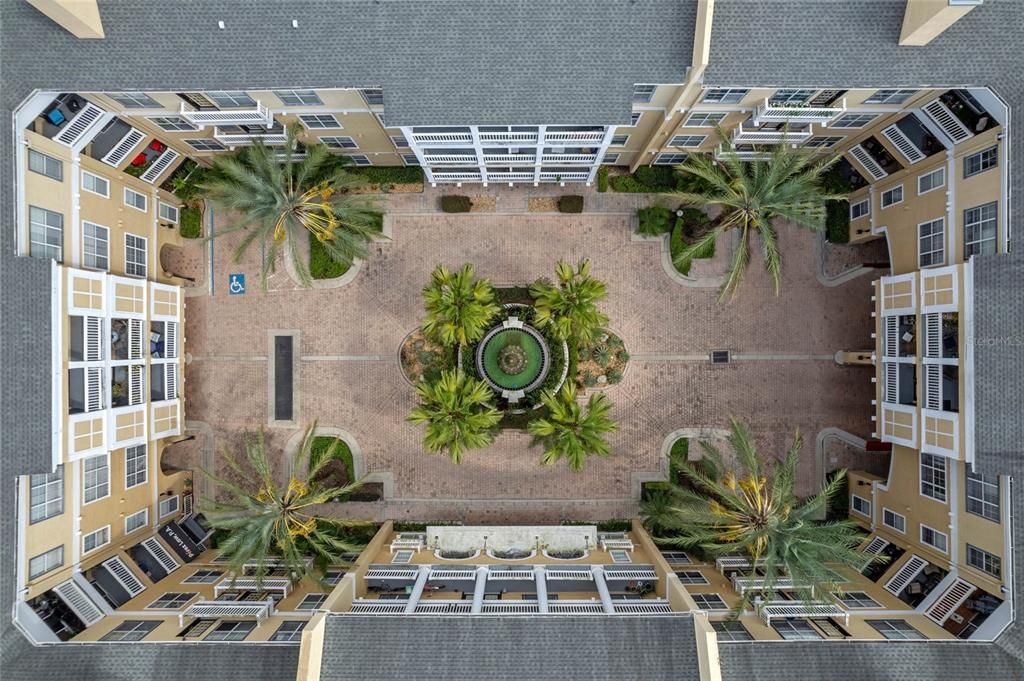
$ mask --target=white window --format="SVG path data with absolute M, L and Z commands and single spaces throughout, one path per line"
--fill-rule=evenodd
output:
M 968 470 L 966 474 L 966 511 L 995 522 L 1000 522 L 1000 502 L 999 479 L 997 475 L 987 475 L 973 472 Z
M 164 593 L 144 608 L 149 609 L 178 609 L 184 606 L 199 594 L 192 592 L 167 592 Z
M 815 136 L 806 141 L 803 146 L 811 148 L 830 148 L 842 141 L 844 138 L 840 136 Z
M 855 220 L 870 215 L 870 203 L 869 199 L 865 198 L 857 202 L 850 204 L 850 219 Z
M 256 106 L 256 102 L 245 91 L 208 91 L 204 94 L 219 107 L 224 108 L 247 108 Z
M 616 549 L 614 550 L 610 550 L 609 553 L 613 563 L 631 563 L 632 561 L 629 552 L 625 550 Z
M 945 168 L 940 167 L 933 171 L 918 177 L 918 195 L 924 194 L 944 186 L 945 182 Z
M 771 104 L 779 104 L 802 105 L 806 103 L 816 92 L 816 90 L 808 89 L 791 89 L 783 88 L 777 90 L 770 96 L 769 100 Z
M 60 160 L 39 152 L 33 149 L 28 149 L 28 164 L 29 170 L 61 182 L 63 178 L 63 162 Z
M 147 448 L 145 444 L 128 447 L 125 450 L 125 473 L 126 477 L 125 486 L 126 489 L 134 487 L 143 484 L 147 481 Z
M 213 583 L 218 581 L 223 575 L 223 571 L 207 569 L 198 569 L 186 578 L 182 583 Z
M 675 135 L 670 141 L 669 146 L 687 148 L 700 147 L 706 140 L 708 136 L 702 135 Z
M 923 544 L 930 546 L 943 553 L 948 553 L 948 535 L 923 524 L 920 527 L 920 539 Z
M 84 254 L 83 265 L 87 268 L 105 271 L 109 269 L 109 230 L 105 227 L 88 222 L 83 222 L 83 238 Z
M 944 217 L 918 224 L 918 241 L 919 267 L 926 267 L 944 264 Z
M 671 564 L 690 564 L 693 562 L 685 552 L 679 551 L 662 551 L 662 555 L 667 562 Z
M 620 155 L 619 153 L 606 153 L 603 158 L 602 163 L 612 165 L 618 163 Z
M 642 112 L 632 112 L 631 115 L 631 120 L 630 127 L 634 127 L 637 126 L 642 116 Z
M 252 621 L 226 621 L 220 623 L 211 633 L 206 636 L 204 640 L 209 641 L 243 641 L 256 626 L 256 622 Z
M 871 517 L 871 503 L 869 500 L 857 495 L 852 495 L 852 510 L 859 514 L 867 517 Z
M 82 171 L 82 190 L 101 196 L 104 198 L 109 198 L 109 182 L 107 179 L 86 171 Z
M 148 525 L 148 508 L 145 508 L 137 512 L 127 516 L 125 519 L 125 534 L 129 534 Z
M 906 529 L 906 517 L 887 508 L 883 508 L 883 515 L 882 519 L 883 525 L 900 533 L 905 533 Z
M 128 620 L 123 622 L 110 632 L 102 637 L 101 641 L 139 641 L 144 639 L 147 635 L 158 627 L 161 622 L 160 620 Z
M 174 224 L 178 224 L 179 214 L 179 210 L 176 206 L 162 202 L 158 202 L 158 215 L 161 220 Z
M 907 621 L 900 619 L 888 619 L 886 620 L 867 620 L 866 622 L 882 635 L 885 639 L 892 640 L 925 639 L 926 637 L 915 629 Z
M 863 128 L 869 124 L 877 118 L 876 114 L 845 113 L 841 116 L 827 126 L 834 128 Z
M 143 237 L 131 234 L 125 234 L 125 270 L 126 274 L 141 277 L 145 277 L 147 272 L 147 240 Z
M 674 572 L 683 584 L 696 585 L 704 585 L 708 584 L 708 581 L 704 575 L 699 570 L 687 570 Z
M 419 166 L 419 160 L 415 154 L 402 154 L 402 160 L 406 166 Z
M 53 474 L 34 474 L 30 476 L 30 523 L 36 523 L 61 514 L 63 510 L 63 467 L 59 465 Z
M 284 621 L 269 640 L 273 642 L 287 642 L 300 641 L 302 632 L 306 624 L 306 621 Z
M 389 137 L 396 148 L 409 148 L 409 144 L 405 137 L 401 135 L 393 135 Z
M 978 255 L 996 253 L 997 225 L 997 202 L 993 202 L 969 209 L 964 210 L 964 237 L 965 259 L 977 253 Z
M 991 147 L 964 158 L 964 178 L 968 178 L 990 169 L 996 167 L 998 162 L 998 147 Z
M 87 504 L 109 496 L 110 492 L 109 461 L 107 453 L 83 459 L 83 483 L 84 503 Z
M 327 584 L 333 586 L 337 585 L 346 573 L 340 570 L 328 570 L 325 574 L 323 580 Z
M 147 199 L 146 195 L 126 187 L 125 186 L 124 195 L 124 204 L 143 212 L 147 211 Z
M 367 103 L 372 106 L 384 104 L 383 90 L 379 88 L 365 88 L 360 90 L 360 91 Z
M 941 456 L 920 452 L 920 494 L 944 503 L 947 499 L 947 460 Z
M 83 554 L 90 552 L 107 545 L 110 541 L 110 527 L 109 525 L 82 536 L 82 548 Z
M 967 543 L 966 548 L 966 561 L 968 565 L 987 573 L 997 578 L 1001 578 L 1001 561 L 1000 557 Z
M 304 125 L 309 129 L 340 129 L 343 127 L 334 115 L 330 114 L 303 114 L 298 117 Z
M 655 165 L 676 165 L 685 162 L 688 155 L 684 153 L 662 153 L 657 155 L 653 163 Z
M 198 128 L 182 116 L 156 116 L 148 119 L 165 131 L 179 132 L 186 131 L 196 131 Z
M 615 146 L 617 147 L 626 146 L 630 137 L 627 133 L 622 135 L 614 135 L 610 142 L 610 146 Z
M 275 90 L 274 93 L 281 101 L 285 106 L 316 105 L 322 105 L 323 102 L 314 90 Z
M 58 546 L 44 553 L 31 558 L 29 562 L 29 579 L 34 579 L 63 565 L 64 553 L 64 546 Z
M 411 562 L 415 554 L 415 552 L 411 550 L 399 550 L 394 553 L 391 562 L 393 564 L 406 564 Z
M 721 123 L 728 114 L 724 112 L 692 112 L 683 123 L 683 127 L 713 127 Z
M 863 102 L 866 104 L 901 104 L 912 95 L 916 92 L 912 89 L 878 89 Z
M 862 591 L 852 591 L 848 592 L 833 592 L 833 596 L 837 599 L 847 608 L 862 608 L 877 608 L 881 606 L 866 593 Z
M 695 593 L 691 595 L 698 608 L 704 610 L 727 610 L 728 608 L 722 598 L 718 593 Z
M 328 595 L 321 593 L 315 593 L 313 594 L 307 594 L 300 603 L 296 605 L 296 610 L 316 610 L 326 599 Z
M 62 261 L 63 231 L 63 214 L 33 206 L 29 206 L 30 228 L 30 253 L 31 257 L 52 258 L 58 261 Z
M 359 154 L 361 155 L 347 155 L 353 161 L 356 166 L 369 166 L 373 165 L 371 161 L 368 156 Z
M 159 102 L 155 100 L 144 92 L 120 92 L 118 93 L 106 93 L 110 98 L 127 108 L 160 108 L 161 106 Z
M 882 192 L 881 197 L 881 207 L 884 209 L 903 202 L 903 185 L 897 186 Z
M 323 136 L 319 138 L 320 142 L 331 148 L 358 149 L 358 145 L 352 136 Z
M 194 138 L 192 139 L 185 139 L 184 142 L 188 144 L 197 151 L 219 151 L 227 148 L 217 140 L 210 138 Z
M 748 89 L 730 88 L 713 88 L 705 91 L 702 102 L 725 103 L 738 103 L 746 96 L 749 91 Z
M 632 97 L 632 101 L 638 103 L 646 103 L 651 101 L 658 86 L 651 84 L 635 84 L 633 90 Z
M 817 640 L 822 638 L 821 634 L 806 620 L 776 620 L 772 622 L 772 626 L 781 637 L 786 640 Z
M 159 505 L 159 516 L 161 519 L 178 511 L 179 507 L 179 495 L 174 495 L 160 500 Z

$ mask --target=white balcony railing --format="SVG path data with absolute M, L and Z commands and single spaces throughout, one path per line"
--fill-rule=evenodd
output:
M 470 166 L 474 166 L 478 164 L 477 156 L 474 154 L 425 154 L 423 157 L 425 164 L 432 166 L 437 165 Z
M 716 566 L 719 571 L 724 573 L 726 570 L 735 569 L 749 569 L 753 567 L 751 561 L 747 558 L 743 556 L 724 556 L 716 559 Z M 758 561 L 758 565 L 763 564 L 763 561 Z
M 471 132 L 451 132 L 449 133 L 412 133 L 413 140 L 416 144 L 425 145 L 437 144 L 441 145 L 450 144 L 471 144 L 473 140 Z
M 543 156 L 543 162 L 553 164 L 580 165 L 594 165 L 598 160 L 597 154 L 555 154 L 545 153 Z
M 794 601 L 770 601 L 760 605 L 760 615 L 765 624 L 770 626 L 773 619 L 796 618 L 841 618 L 845 627 L 848 623 L 849 613 L 837 604 L 830 602 L 821 602 L 805 603 Z
M 807 106 L 797 106 L 773 104 L 766 98 L 763 103 L 756 107 L 753 116 L 753 121 L 757 125 L 767 122 L 781 122 L 788 121 L 806 123 L 828 124 L 846 111 L 845 99 L 840 102 L 838 106 L 825 107 Z
M 758 161 L 769 160 L 772 152 L 763 150 L 737 150 L 734 152 L 739 161 Z M 721 145 L 715 149 L 715 158 L 720 160 L 728 156 L 725 150 Z
M 732 579 L 733 588 L 741 595 L 747 591 L 753 589 L 762 589 L 765 585 L 765 579 L 758 577 L 739 577 L 737 576 Z M 773 589 L 785 590 L 794 588 L 794 583 L 791 577 L 781 577 L 776 579 L 773 585 Z
M 488 172 L 488 181 L 534 181 L 534 173 L 530 172 L 512 173 L 513 172 L 503 173 Z
M 538 143 L 538 133 L 534 132 L 481 132 L 478 137 L 482 143 L 489 144 L 509 144 L 513 145 L 522 144 L 532 145 Z
M 214 592 L 217 597 L 227 591 L 272 591 L 281 593 L 282 597 L 286 597 L 291 592 L 291 583 L 289 579 L 281 577 L 266 577 L 261 580 L 250 577 L 227 577 L 215 585 Z
M 151 184 L 155 184 L 158 178 L 173 165 L 179 156 L 178 152 L 168 147 L 161 154 L 145 172 L 140 177 L 140 179 Z
M 183 102 L 180 111 L 180 115 L 193 124 L 201 127 L 223 125 L 261 125 L 270 126 L 273 122 L 272 112 L 258 101 L 255 108 L 248 108 L 217 110 L 188 110 Z
M 432 172 L 432 181 L 437 182 L 481 182 L 483 177 L 478 173 L 465 173 L 443 172 Z
M 223 133 L 215 129 L 213 138 L 230 147 L 236 146 L 251 145 L 258 140 L 269 146 L 284 145 L 287 140 L 287 134 L 283 131 L 269 131 L 242 133 Z
M 589 180 L 589 172 L 570 172 L 566 173 L 550 172 L 544 172 L 542 171 L 540 175 L 540 181 L 545 182 L 585 182 Z
M 490 164 L 513 165 L 519 165 L 524 164 L 531 165 L 535 163 L 537 157 L 533 154 L 517 154 L 503 155 L 485 154 L 484 159 L 485 163 Z
M 734 144 L 764 144 L 797 143 L 804 142 L 813 135 L 810 130 L 803 131 L 781 130 L 761 130 L 739 127 L 734 130 L 732 138 Z
M 547 132 L 544 137 L 545 144 L 556 144 L 560 145 L 575 144 L 584 144 L 599 143 L 603 141 L 605 133 L 602 131 L 596 131 L 582 132 Z
M 189 606 L 179 614 L 179 626 L 183 626 L 185 617 L 208 618 L 232 618 L 255 619 L 260 623 L 274 613 L 274 600 L 269 598 L 265 601 L 199 601 Z

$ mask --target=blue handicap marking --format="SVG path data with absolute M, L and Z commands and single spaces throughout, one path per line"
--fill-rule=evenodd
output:
M 232 295 L 240 295 L 246 293 L 245 282 L 245 277 L 244 273 L 235 273 L 233 274 L 229 274 L 229 293 Z

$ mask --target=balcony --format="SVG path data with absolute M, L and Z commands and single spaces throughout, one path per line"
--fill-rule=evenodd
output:
M 540 174 L 540 182 L 585 182 L 589 180 L 590 172 L 548 172 L 542 171 Z
M 503 165 L 533 165 L 536 161 L 536 156 L 533 154 L 490 154 L 484 153 L 484 160 L 485 164 Z
M 441 166 L 445 165 L 454 166 L 461 166 L 476 165 L 478 161 L 475 153 L 438 154 L 428 153 L 423 155 L 424 164 L 431 166 Z
M 454 131 L 444 132 L 440 131 L 434 132 L 416 132 L 415 129 L 411 137 L 416 145 L 449 145 L 453 144 L 464 145 L 473 143 L 473 138 L 472 133 L 468 131 Z
M 546 150 L 542 158 L 542 163 L 549 163 L 571 165 L 593 165 L 597 163 L 598 159 L 598 154 L 568 154 L 550 153 Z
M 279 126 L 275 128 L 263 130 L 259 129 L 253 130 L 238 131 L 230 130 L 226 131 L 219 127 L 215 128 L 213 138 L 229 147 L 248 145 L 254 144 L 257 140 L 268 146 L 277 146 L 285 144 L 287 140 L 287 136 L 284 130 Z
M 481 182 L 482 178 L 479 172 L 433 172 L 431 176 L 433 182 Z
M 215 596 L 219 598 L 225 591 L 270 591 L 279 592 L 282 597 L 287 597 L 291 590 L 291 580 L 284 577 L 265 577 L 261 580 L 249 577 L 227 577 L 216 584 L 214 590 Z
M 838 618 L 842 620 L 844 626 L 848 625 L 849 613 L 837 604 L 830 602 L 817 602 L 807 603 L 792 601 L 767 601 L 760 606 L 760 615 L 766 626 L 770 626 L 773 619 L 799 618 L 808 619 Z
M 567 130 L 555 128 L 548 128 L 545 133 L 544 138 L 544 144 L 560 146 L 565 145 L 584 145 L 599 144 L 604 140 L 605 132 L 603 128 L 587 130 Z
M 756 147 L 748 143 L 740 145 L 734 145 L 733 150 L 736 157 L 741 161 L 764 161 L 771 159 L 772 151 Z M 718 161 L 724 159 L 728 154 L 725 147 L 721 145 L 715 149 L 715 157 Z
M 488 172 L 487 176 L 489 181 L 528 182 L 532 181 L 536 178 L 533 172 Z
M 740 126 L 734 130 L 732 140 L 734 144 L 761 144 L 802 143 L 811 137 L 812 133 L 809 127 L 805 130 L 781 129 L 763 129 Z
M 179 626 L 184 626 L 184 617 L 207 618 L 215 619 L 220 618 L 255 619 L 261 623 L 274 612 L 274 600 L 269 598 L 265 601 L 199 601 L 191 605 L 179 614 Z
M 273 118 L 270 110 L 258 101 L 255 108 L 244 108 L 220 110 L 188 110 L 183 102 L 179 114 L 194 125 L 202 127 L 210 126 L 241 125 L 261 125 L 269 127 L 273 124 Z
M 732 578 L 732 582 L 734 590 L 741 595 L 750 590 L 761 591 L 765 586 L 765 579 L 761 577 L 742 577 L 738 574 Z M 774 581 L 773 589 L 778 590 L 790 590 L 796 587 L 792 578 L 788 577 L 780 577 Z
M 788 122 L 795 123 L 814 123 L 826 125 L 846 111 L 845 98 L 839 102 L 839 106 L 826 107 L 795 105 L 772 104 L 767 98 L 763 103 L 756 107 L 753 116 L 753 122 L 757 125 L 768 123 Z
M 485 132 L 481 131 L 479 135 L 480 142 L 486 144 L 509 145 L 533 145 L 539 143 L 539 137 L 538 132 Z

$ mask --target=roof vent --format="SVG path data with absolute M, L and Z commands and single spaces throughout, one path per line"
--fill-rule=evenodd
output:
M 729 364 L 731 361 L 730 351 L 726 350 L 716 350 L 710 352 L 710 360 L 713 365 Z

